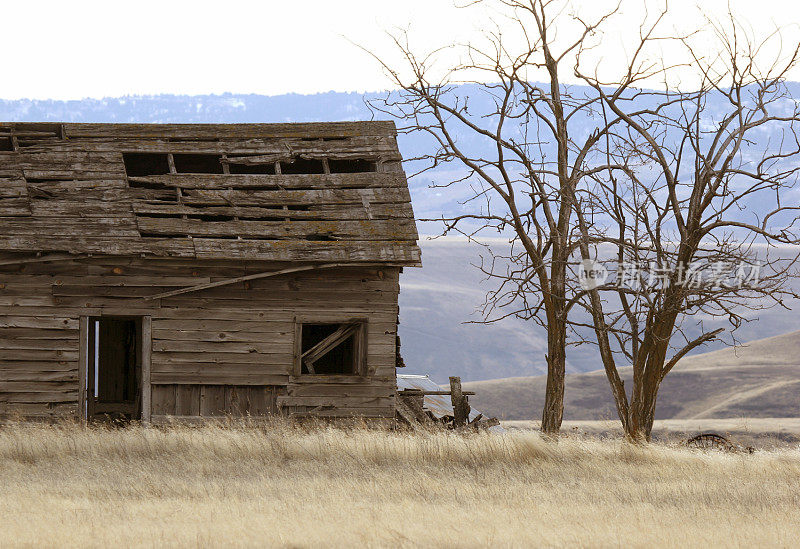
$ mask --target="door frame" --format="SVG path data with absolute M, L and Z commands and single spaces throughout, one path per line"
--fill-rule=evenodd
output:
M 89 348 L 91 323 L 92 319 L 104 317 L 137 320 L 140 324 L 139 336 L 140 362 L 140 371 L 141 379 L 140 392 L 141 410 L 139 420 L 144 424 L 149 424 L 151 419 L 151 404 L 152 400 L 151 377 L 152 342 L 152 317 L 148 315 L 122 315 L 107 313 L 81 316 L 79 320 L 79 351 L 78 378 L 79 384 L 77 408 L 79 418 L 82 424 L 86 424 L 88 420 L 88 404 L 90 387 L 88 387 L 90 354 L 92 352 Z

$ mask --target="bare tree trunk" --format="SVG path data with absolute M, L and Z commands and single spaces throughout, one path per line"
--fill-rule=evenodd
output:
M 656 407 L 657 397 L 661 382 L 665 374 L 664 368 L 671 335 L 675 328 L 676 314 L 670 313 L 656 316 L 645 336 L 637 363 L 634 363 L 634 381 L 627 421 L 623 421 L 626 435 L 630 440 L 637 442 L 650 442 Z M 674 293 L 670 293 L 665 301 L 670 304 L 675 303 L 678 298 Z
M 566 324 L 562 321 L 557 321 L 548 325 L 548 352 L 546 356 L 547 366 L 547 380 L 541 427 L 542 432 L 551 436 L 558 436 L 563 418 L 564 398 L 565 370 L 566 355 L 565 351 L 566 337 Z
M 638 442 L 649 442 L 651 438 L 651 433 L 653 425 L 658 391 L 660 387 L 660 380 L 653 378 L 648 370 L 644 375 L 639 387 L 634 388 L 634 397 L 631 399 L 629 416 L 626 427 L 626 435 L 630 440 Z
M 563 418 L 565 386 L 566 345 L 567 339 L 566 291 L 566 268 L 567 262 L 562 251 L 563 242 L 556 237 L 553 248 L 553 263 L 551 269 L 551 279 L 548 287 L 550 294 L 544 297 L 547 304 L 547 332 L 548 348 L 546 357 L 547 369 L 547 378 L 541 426 L 541 431 L 548 436 L 557 437 L 560 431 Z M 564 219 L 570 219 L 565 214 L 564 209 L 568 212 L 571 207 L 566 200 L 561 213 L 562 222 L 565 226 Z M 566 233 L 566 225 L 560 233 Z

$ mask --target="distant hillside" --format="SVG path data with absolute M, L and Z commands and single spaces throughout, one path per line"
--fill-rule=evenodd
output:
M 679 419 L 800 417 L 800 330 L 791 333 L 754 341 L 737 348 L 728 348 L 685 358 L 666 378 L 659 393 L 656 419 Z M 465 387 L 478 393 L 471 399 L 477 409 L 486 414 L 506 419 L 538 419 L 541 413 L 545 382 L 544 376 L 510 378 L 466 383 Z M 617 418 L 604 371 L 595 371 L 589 373 L 568 375 L 565 399 L 565 420 L 592 420 Z M 630 387 L 630 368 L 625 368 L 621 373 Z
M 474 265 L 480 263 L 479 254 L 484 252 L 477 246 L 458 239 L 421 240 L 423 268 L 408 268 L 401 276 L 400 306 L 402 353 L 407 365 L 406 373 L 430 374 L 436 382 L 445 383 L 449 375 L 460 375 L 464 381 L 471 381 L 524 376 L 537 376 L 545 373 L 546 333 L 532 322 L 511 318 L 490 324 L 474 324 L 483 318 L 477 310 L 484 300 L 485 292 L 491 285 Z M 799 328 L 800 303 L 788 299 L 785 304 L 791 309 L 775 308 L 753 313 L 753 321 L 744 324 L 736 333 L 739 341 L 753 341 Z M 567 353 L 567 373 L 579 373 L 597 370 L 600 365 L 596 347 L 592 345 L 570 346 Z M 707 328 L 728 327 L 724 319 L 713 319 L 705 317 L 704 322 Z M 712 343 L 698 351 L 709 351 L 725 347 L 720 343 Z M 501 248 L 508 245 L 498 240 L 494 246 Z M 603 398 L 607 395 L 607 387 L 601 385 Z M 513 417 L 530 418 L 522 413 Z M 585 383 L 579 379 L 571 383 Z M 796 287 L 800 293 L 800 280 Z

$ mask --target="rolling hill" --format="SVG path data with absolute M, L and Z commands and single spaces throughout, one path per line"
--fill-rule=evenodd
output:
M 760 418 L 800 417 L 800 330 L 790 333 L 758 340 L 739 347 L 727 348 L 688 357 L 681 361 L 663 382 L 659 395 L 656 419 L 706 419 L 743 417 Z M 545 376 L 532 376 L 499 379 L 466 383 L 464 387 L 477 393 L 470 401 L 485 414 L 505 419 L 535 419 L 540 416 L 545 384 Z M 604 371 L 567 375 L 565 402 L 565 420 L 593 420 L 612 419 L 617 417 Z M 620 371 L 630 386 L 631 368 L 625 368 Z

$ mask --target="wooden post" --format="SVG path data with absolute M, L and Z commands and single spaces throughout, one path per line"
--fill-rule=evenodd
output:
M 78 371 L 79 390 L 78 391 L 78 416 L 81 423 L 85 425 L 87 421 L 87 406 L 88 390 L 87 386 L 88 376 L 89 353 L 94 351 L 89 348 L 89 330 L 94 328 L 88 316 L 81 316 L 79 320 L 79 334 L 80 344 L 79 348 Z
M 451 393 L 451 400 L 454 411 L 454 427 L 457 428 L 466 426 L 470 410 L 467 398 L 462 392 L 461 382 L 460 377 L 454 376 L 449 378 Z
M 141 372 L 142 376 L 141 397 L 141 420 L 143 424 L 149 425 L 151 421 L 152 403 L 151 369 L 152 353 L 152 319 L 149 315 L 142 318 L 141 343 Z

